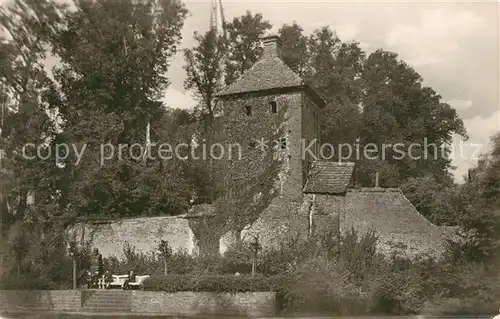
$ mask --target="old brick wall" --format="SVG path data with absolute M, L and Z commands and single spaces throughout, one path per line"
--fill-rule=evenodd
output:
M 81 291 L 65 290 L 33 290 L 29 291 L 25 290 L 0 290 L 0 309 L 7 311 L 16 311 L 25 309 L 30 310 L 63 311 L 71 312 L 80 310 L 81 304 Z
M 69 232 L 75 234 L 78 241 L 83 242 L 90 241 L 93 248 L 97 248 L 104 257 L 115 256 L 119 258 L 123 256 L 123 249 L 126 243 L 135 247 L 137 251 L 148 253 L 155 251 L 160 240 L 167 240 L 174 251 L 184 250 L 191 254 L 197 254 L 197 249 L 196 240 L 192 231 L 188 224 L 188 220 L 182 218 L 172 217 L 151 217 L 147 218 L 126 219 L 119 221 L 103 224 L 86 225 L 80 224 L 72 227 Z
M 184 292 L 170 293 L 137 291 L 132 291 L 131 304 L 132 311 L 138 313 L 152 313 L 170 315 L 210 315 L 249 316 L 253 317 L 272 316 L 276 314 L 277 307 L 276 298 L 276 294 L 272 292 L 259 292 L 231 294 L 227 293 L 221 294 L 205 292 Z

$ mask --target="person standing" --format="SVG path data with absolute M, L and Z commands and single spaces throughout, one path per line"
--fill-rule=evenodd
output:
M 98 279 L 102 276 L 103 272 L 103 265 L 102 256 L 99 252 L 97 248 L 96 247 L 93 251 L 91 258 L 91 265 L 90 270 L 92 277 L 94 285 L 97 284 Z

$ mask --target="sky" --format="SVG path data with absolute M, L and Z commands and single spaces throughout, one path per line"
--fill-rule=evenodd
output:
M 489 137 L 500 130 L 500 93 L 499 67 L 500 53 L 499 1 L 476 1 L 472 2 L 444 1 L 435 2 L 425 1 L 348 1 L 236 1 L 222 0 L 226 21 L 242 15 L 248 10 L 254 13 L 261 13 L 273 26 L 274 33 L 285 23 L 296 22 L 302 26 L 306 34 L 324 26 L 330 26 L 343 41 L 357 41 L 368 54 L 379 48 L 397 53 L 401 58 L 412 66 L 424 79 L 424 85 L 432 87 L 448 103 L 457 110 L 463 120 L 469 136 L 465 143 L 456 136 L 453 145 L 452 163 L 456 168 L 453 173 L 457 181 L 461 182 L 468 169 L 476 164 L 478 155 L 489 150 Z M 192 96 L 182 88 L 185 75 L 182 50 L 179 50 L 172 62 L 168 73 L 171 83 L 164 100 L 168 106 L 176 108 L 191 108 L 195 103 Z M 190 13 L 183 27 L 181 49 L 194 46 L 193 35 L 195 31 L 204 32 L 209 28 L 210 0 L 184 1 Z
M 456 136 L 453 145 L 452 163 L 456 168 L 453 173 L 457 181 L 461 182 L 468 169 L 476 164 L 478 155 L 489 150 L 489 137 L 500 130 L 500 118 L 499 41 L 500 37 L 499 18 L 499 1 L 458 2 L 454 1 L 427 2 L 395 1 L 349 1 L 234 1 L 222 0 L 226 21 L 245 14 L 246 9 L 263 15 L 273 26 L 273 32 L 277 31 L 282 24 L 296 22 L 302 26 L 306 35 L 323 26 L 330 26 L 343 41 L 357 41 L 368 54 L 379 48 L 394 52 L 413 67 L 424 79 L 424 85 L 432 87 L 448 103 L 457 110 L 463 120 L 469 136 L 466 142 Z M 203 32 L 209 29 L 210 1 L 185 1 L 190 14 L 185 23 L 181 48 L 193 47 L 193 31 Z M 169 106 L 185 108 L 194 104 L 188 92 L 183 89 L 184 76 L 182 52 L 178 52 L 168 73 L 172 82 L 165 99 Z

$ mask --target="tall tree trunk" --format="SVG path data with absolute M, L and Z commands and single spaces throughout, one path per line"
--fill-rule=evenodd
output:
M 165 257 L 164 262 L 164 275 L 166 276 L 168 273 L 167 263 L 167 259 Z

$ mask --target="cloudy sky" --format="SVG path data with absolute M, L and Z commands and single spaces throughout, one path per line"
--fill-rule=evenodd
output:
M 437 3 L 420 1 L 376 2 L 372 1 L 354 2 L 328 1 L 234 1 L 222 0 L 227 21 L 242 15 L 247 11 L 259 12 L 274 25 L 274 32 L 283 24 L 297 21 L 308 34 L 317 28 L 327 25 L 334 29 L 342 40 L 355 40 L 369 53 L 376 49 L 381 48 L 398 53 L 401 58 L 413 66 L 424 77 L 424 84 L 433 88 L 442 96 L 443 100 L 456 108 L 463 119 L 470 137 L 466 144 L 457 139 L 454 148 L 453 163 L 457 168 L 454 173 L 459 182 L 468 168 L 475 164 L 478 153 L 487 151 L 490 136 L 500 130 L 499 73 L 499 3 L 494 1 L 484 2 L 451 2 L 441 1 Z M 184 26 L 182 49 L 193 46 L 192 35 L 194 31 L 207 31 L 209 24 L 210 1 L 187 1 L 186 4 L 191 13 Z M 187 92 L 183 90 L 184 75 L 182 54 L 178 53 L 169 71 L 172 84 L 166 95 L 166 102 L 173 107 L 186 107 L 194 103 Z

